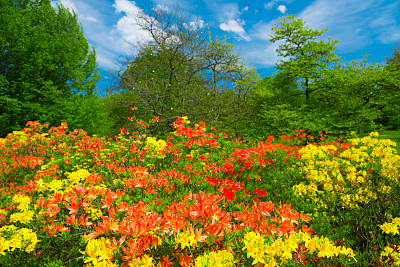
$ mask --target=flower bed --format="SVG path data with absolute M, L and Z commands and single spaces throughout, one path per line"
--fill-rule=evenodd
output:
M 392 148 L 393 142 L 376 139 L 376 134 L 346 141 L 330 138 L 324 133 L 317 139 L 297 130 L 293 135 L 250 142 L 228 141 L 226 135 L 216 133 L 202 124 L 191 127 L 186 117 L 174 121 L 175 132 L 162 141 L 145 134 L 148 124 L 136 120 L 137 132 L 131 134 L 124 128 L 114 140 L 88 136 L 81 130 L 69 131 L 65 123 L 46 131 L 46 126 L 31 121 L 23 131 L 12 133 L 0 142 L 0 266 L 108 266 L 323 266 L 330 265 L 399 264 L 398 240 L 399 212 L 398 194 L 400 160 Z M 148 123 L 158 123 L 156 118 Z

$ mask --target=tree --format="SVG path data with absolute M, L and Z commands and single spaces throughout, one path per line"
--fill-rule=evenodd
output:
M 397 46 L 397 47 L 393 49 L 394 51 L 392 57 L 389 58 L 389 57 L 385 60 L 387 64 L 387 65 L 391 65 L 391 66 L 400 70 L 400 45 Z
M 168 127 L 177 117 L 188 116 L 193 122 L 205 121 L 221 129 L 225 127 L 232 129 L 249 114 L 246 110 L 245 99 L 248 90 L 257 80 L 257 76 L 254 70 L 245 67 L 233 50 L 233 46 L 225 40 L 212 38 L 210 32 L 200 27 L 200 23 L 190 23 L 190 16 L 176 7 L 173 13 L 157 7 L 150 7 L 147 13 L 141 12 L 138 16 L 138 25 L 152 37 L 152 42 L 138 44 L 139 52 L 134 58 L 125 61 L 124 68 L 119 74 L 119 86 L 113 89 L 120 91 L 119 101 L 115 102 L 111 109 L 123 107 L 128 111 L 129 106 L 139 106 L 139 110 L 142 117 L 148 119 L 156 116 L 160 117 L 160 125 L 164 125 L 164 133 L 172 130 Z
M 277 65 L 278 71 L 276 75 L 255 87 L 259 92 L 265 92 L 265 96 L 261 99 L 257 113 L 257 119 L 253 128 L 273 134 L 287 134 L 297 128 L 301 128 L 312 134 L 316 134 L 322 130 L 332 130 L 338 135 L 346 135 L 353 131 L 364 133 L 378 129 L 383 124 L 387 123 L 390 116 L 391 124 L 395 124 L 396 118 L 393 113 L 395 109 L 393 103 L 397 103 L 396 80 L 393 78 L 398 76 L 390 74 L 390 70 L 395 70 L 394 66 L 385 68 L 381 65 L 367 63 L 367 57 L 360 62 L 354 61 L 350 64 L 343 64 L 333 52 L 337 46 L 335 41 L 314 41 L 326 30 L 311 30 L 305 27 L 303 20 L 296 20 L 293 15 L 277 19 L 279 23 L 273 26 L 272 42 L 280 40 L 285 41 L 277 49 L 279 55 L 290 59 L 286 61 L 281 60 Z M 297 78 L 297 85 L 293 83 Z M 393 60 L 389 62 L 397 62 Z
M 366 133 L 380 128 L 380 122 L 382 118 L 382 110 L 387 106 L 390 95 L 387 89 L 390 83 L 391 83 L 387 72 L 382 65 L 374 63 L 370 65 L 367 61 L 368 57 L 361 61 L 353 61 L 352 64 L 337 64 L 327 72 L 323 78 L 317 82 L 316 86 L 320 89 L 314 96 L 315 100 L 320 106 L 325 108 L 325 113 L 329 115 L 329 127 L 339 132 L 347 132 L 354 131 Z
M 390 93 L 390 98 L 387 102 L 387 104 L 382 111 L 383 114 L 382 123 L 385 127 L 391 130 L 396 130 L 400 129 L 400 45 L 394 49 L 392 57 L 385 59 L 386 63 L 385 70 L 387 72 L 391 82 L 387 87 L 387 89 Z
M 88 100 L 100 106 L 99 101 L 93 101 L 95 86 L 100 77 L 97 70 L 95 50 L 91 50 L 83 34 L 81 25 L 77 21 L 76 15 L 60 5 L 55 10 L 51 5 L 50 0 L 26 0 L 22 1 L 10 0 L 1 0 L 0 6 L 0 137 L 12 131 L 23 128 L 28 120 L 35 120 L 52 125 L 57 125 L 67 117 L 71 118 L 76 112 L 70 105 L 74 103 L 84 104 L 85 97 L 93 96 Z M 68 110 L 73 113 L 67 115 Z
M 320 130 L 321 125 L 316 121 L 315 114 L 310 109 L 310 105 L 305 105 L 306 100 L 303 92 L 297 87 L 299 87 L 294 78 L 290 73 L 284 71 L 276 72 L 273 77 L 267 76 L 259 83 L 254 87 L 250 94 L 251 104 L 253 107 L 256 115 L 252 119 L 252 123 L 248 130 L 248 136 L 252 138 L 265 137 L 272 135 L 276 136 L 286 134 L 291 134 L 294 129 L 306 129 L 309 133 Z
M 316 30 L 310 29 L 305 26 L 305 22 L 301 19 L 295 19 L 294 15 L 289 16 L 284 16 L 277 19 L 277 23 L 272 26 L 273 33 L 269 40 L 274 43 L 278 41 L 285 41 L 277 48 L 278 55 L 289 59 L 286 61 L 280 60 L 276 67 L 279 70 L 283 70 L 289 73 L 298 80 L 306 96 L 306 100 L 310 100 L 310 94 L 319 89 L 313 85 L 315 81 L 321 79 L 329 66 L 329 64 L 338 62 L 340 58 L 333 52 L 337 47 L 337 41 L 333 40 L 329 38 L 328 41 L 321 40 L 317 41 L 317 37 L 321 36 L 328 29 L 322 29 Z

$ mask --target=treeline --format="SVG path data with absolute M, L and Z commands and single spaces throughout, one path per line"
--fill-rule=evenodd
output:
M 234 135 L 251 139 L 264 136 L 290 133 L 295 129 L 303 129 L 311 134 L 323 130 L 329 130 L 342 136 L 352 131 L 363 133 L 382 128 L 400 129 L 400 45 L 384 65 L 367 63 L 367 57 L 363 61 L 345 65 L 335 53 L 338 43 L 332 39 L 324 40 L 320 37 L 326 30 L 314 30 L 306 27 L 304 21 L 291 16 L 285 16 L 278 19 L 273 27 L 270 42 L 281 42 L 277 52 L 283 59 L 276 64 L 276 73 L 271 77 L 261 78 L 253 67 L 246 66 L 235 51 L 231 43 L 213 36 L 200 22 L 190 23 L 191 16 L 177 8 L 172 12 L 149 6 L 146 12 L 139 13 L 137 19 L 139 26 L 153 37 L 152 42 L 138 44 L 139 52 L 123 62 L 122 67 L 115 75 L 115 87 L 109 88 L 106 97 L 100 97 L 96 91 L 96 83 L 100 78 L 97 67 L 95 50 L 88 45 L 76 15 L 61 5 L 54 9 L 49 0 L 0 0 L 0 138 L 15 130 L 21 130 L 29 120 L 56 126 L 65 120 L 71 129 L 77 128 L 86 130 L 90 135 L 96 134 L 109 137 L 118 134 L 122 127 L 132 131 L 136 126 L 126 117 L 133 117 L 146 121 L 159 116 L 159 123 L 150 125 L 153 134 L 161 137 L 172 131 L 171 123 L 179 117 L 187 116 L 193 124 L 203 121 L 221 131 Z M 139 107 L 135 112 L 130 107 Z

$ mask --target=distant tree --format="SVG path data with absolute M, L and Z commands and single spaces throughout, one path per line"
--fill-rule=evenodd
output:
M 399 86 L 399 75 L 394 75 L 397 67 L 396 52 L 392 59 L 388 59 L 389 64 L 385 67 L 379 64 L 367 64 L 367 57 L 360 62 L 354 61 L 350 64 L 343 64 L 333 52 L 336 48 L 336 41 L 315 41 L 315 39 L 327 30 L 311 30 L 305 27 L 303 20 L 297 20 L 292 16 L 287 16 L 277 19 L 279 23 L 273 26 L 272 42 L 279 41 L 284 41 L 277 49 L 279 55 L 289 59 L 279 61 L 276 67 L 278 71 L 273 77 L 265 79 L 252 90 L 251 95 L 264 95 L 257 104 L 256 119 L 252 128 L 258 135 L 291 133 L 294 129 L 302 128 L 310 133 L 315 134 L 322 130 L 331 130 L 340 135 L 346 135 L 353 131 L 364 133 L 379 129 L 382 125 L 398 125 L 400 117 L 398 112 Z
M 390 95 L 387 89 L 390 82 L 387 72 L 382 65 L 367 63 L 367 57 L 361 61 L 354 61 L 350 64 L 338 64 L 325 74 L 324 78 L 318 81 L 316 85 L 320 89 L 314 96 L 315 101 L 322 107 L 324 107 L 326 113 L 329 118 L 328 122 L 330 128 L 340 132 L 347 132 L 354 131 L 366 133 L 380 128 L 380 121 L 382 117 L 382 110 L 387 106 Z
M 233 50 L 233 46 L 225 40 L 212 38 L 210 32 L 200 27 L 200 22 L 190 23 L 190 16 L 176 7 L 172 13 L 157 7 L 150 7 L 147 13 L 141 12 L 138 16 L 138 25 L 144 30 L 149 33 L 153 40 L 147 43 L 138 43 L 139 53 L 131 59 L 125 61 L 124 68 L 119 74 L 119 85 L 115 90 L 122 91 L 113 103 L 112 110 L 124 107 L 128 116 L 129 106 L 139 106 L 138 113 L 145 118 L 160 116 L 160 123 L 164 130 L 157 128 L 158 132 L 162 131 L 167 132 L 171 130 L 169 126 L 177 117 L 186 116 L 193 122 L 205 121 L 221 129 L 228 128 L 234 131 L 240 121 L 244 120 L 248 115 L 249 111 L 246 107 L 246 95 L 252 85 L 257 82 L 258 77 L 253 69 L 245 67 L 240 58 Z
M 385 107 L 382 111 L 383 115 L 381 122 L 385 127 L 392 130 L 396 130 L 400 129 L 400 45 L 394 49 L 392 57 L 385 58 L 386 63 L 385 70 L 388 75 L 390 82 L 387 87 L 390 97 Z
M 77 15 L 60 5 L 56 9 L 51 6 L 50 0 L 26 0 L 22 1 L 12 0 L 1 0 L 0 6 L 0 137 L 12 131 L 23 128 L 28 120 L 35 120 L 56 125 L 67 118 L 71 127 L 84 125 L 85 120 L 99 121 L 106 116 L 99 110 L 95 113 L 84 110 L 91 102 L 91 108 L 97 107 L 102 108 L 101 104 L 94 95 L 96 83 L 100 78 L 96 64 L 96 55 L 94 49 L 90 49 L 81 27 L 77 20 Z M 81 116 L 81 121 L 77 122 L 75 117 L 79 117 L 78 111 L 82 111 L 85 116 Z M 81 106 L 71 108 L 74 103 Z M 93 130 L 97 127 L 87 127 Z
M 393 49 L 394 51 L 392 57 L 389 58 L 389 57 L 385 60 L 387 65 L 392 65 L 392 67 L 394 67 L 400 70 L 400 45 L 397 46 L 397 47 Z
M 277 23 L 272 26 L 272 34 L 269 40 L 273 43 L 283 41 L 277 49 L 278 55 L 286 58 L 279 61 L 276 67 L 279 70 L 283 70 L 296 78 L 305 94 L 306 100 L 310 100 L 310 94 L 319 89 L 313 86 L 317 80 L 323 77 L 330 64 L 338 62 L 340 58 L 333 52 L 337 47 L 337 41 L 329 38 L 328 41 L 321 40 L 317 41 L 317 37 L 321 36 L 327 29 L 312 30 L 305 26 L 305 22 L 301 19 L 295 19 L 295 15 L 288 15 L 276 19 Z

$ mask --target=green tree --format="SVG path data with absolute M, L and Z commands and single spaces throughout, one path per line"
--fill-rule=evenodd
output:
M 50 0 L 27 0 L 23 1 L 9 0 L 1 0 L 0 7 L 0 137 L 12 131 L 23 128 L 28 120 L 35 120 L 52 125 L 57 125 L 66 118 L 70 118 L 68 122 L 71 127 L 83 125 L 83 121 L 77 123 L 71 120 L 78 110 L 85 109 L 81 106 L 77 108 L 71 108 L 72 104 L 87 105 L 89 102 L 101 108 L 100 102 L 93 99 L 95 84 L 100 78 L 97 70 L 95 50 L 90 48 L 83 34 L 82 27 L 77 21 L 77 15 L 60 5 L 55 9 L 51 5 Z M 104 114 L 96 119 L 96 115 L 92 114 L 93 120 L 97 121 L 105 118 Z M 87 114 L 87 110 L 82 112 Z M 76 96 L 81 95 L 80 99 Z
M 284 42 L 277 48 L 278 55 L 289 59 L 286 61 L 281 59 L 275 67 L 279 70 L 283 70 L 289 73 L 296 78 L 300 85 L 306 96 L 306 100 L 310 100 L 310 94 L 319 89 L 315 86 L 315 82 L 323 77 L 330 64 L 338 62 L 341 59 L 333 52 L 337 47 L 337 41 L 330 38 L 326 41 L 322 40 L 317 41 L 317 37 L 321 36 L 328 29 L 322 29 L 316 30 L 310 29 L 305 26 L 305 22 L 301 19 L 295 19 L 294 15 L 279 17 L 277 23 L 272 26 L 272 34 L 269 40 L 273 43 L 279 41 Z
M 265 137 L 271 135 L 275 136 L 292 133 L 294 129 L 307 129 L 308 132 L 317 131 L 322 127 L 317 121 L 314 113 L 310 107 L 310 105 L 306 105 L 306 101 L 304 93 L 300 90 L 298 84 L 290 73 L 283 71 L 277 72 L 273 77 L 266 77 L 254 87 L 250 94 L 251 104 L 256 115 L 252 119 L 251 125 L 248 129 L 248 136 L 252 138 Z
M 265 95 L 258 104 L 257 119 L 253 128 L 263 130 L 269 134 L 280 134 L 289 133 L 295 129 L 301 128 L 314 135 L 323 130 L 332 130 L 338 135 L 346 135 L 352 131 L 363 133 L 378 129 L 384 120 L 384 115 L 394 111 L 392 104 L 397 93 L 393 90 L 395 82 L 389 71 L 381 65 L 367 63 L 367 58 L 360 62 L 354 61 L 350 64 L 342 64 L 335 52 L 337 42 L 330 39 L 326 41 L 316 41 L 317 37 L 327 30 L 312 30 L 305 27 L 303 21 L 292 16 L 278 18 L 279 23 L 274 25 L 271 41 L 284 41 L 277 49 L 279 55 L 289 59 L 286 61 L 280 60 L 277 65 L 278 73 L 273 77 L 255 87 L 259 93 L 265 91 Z M 258 94 L 254 90 L 252 94 Z
M 394 50 L 392 57 L 387 57 L 385 61 L 386 61 L 387 65 L 389 65 L 398 70 L 400 70 L 400 45 L 398 45 Z
M 390 81 L 387 87 L 387 90 L 389 93 L 390 98 L 388 99 L 387 104 L 382 111 L 382 118 L 381 122 L 387 129 L 394 130 L 400 130 L 400 45 L 394 49 L 392 57 L 389 57 L 385 60 L 386 62 L 385 70 Z
M 389 98 L 391 98 L 390 94 L 387 90 L 391 83 L 387 72 L 381 64 L 368 64 L 367 57 L 360 61 L 353 61 L 352 64 L 338 64 L 325 74 L 324 78 L 318 81 L 316 85 L 320 89 L 314 96 L 315 100 L 324 111 L 327 116 L 330 130 L 334 130 L 343 133 L 353 131 L 365 133 L 375 130 L 380 127 L 380 123 L 382 116 L 382 111 L 388 104 Z
M 138 114 L 144 119 L 160 116 L 160 125 L 164 125 L 162 131 L 159 127 L 156 132 L 171 132 L 170 125 L 177 117 L 188 116 L 191 121 L 195 122 L 204 121 L 222 130 L 229 129 L 233 131 L 238 128 L 238 124 L 248 115 L 245 103 L 246 95 L 252 85 L 257 82 L 258 77 L 253 69 L 245 67 L 240 58 L 233 50 L 233 45 L 224 40 L 220 40 L 211 36 L 210 32 L 200 27 L 200 23 L 190 24 L 190 16 L 176 7 L 172 13 L 157 7 L 150 7 L 147 13 L 138 13 L 138 25 L 154 39 L 150 42 L 138 44 L 139 53 L 124 63 L 125 68 L 119 73 L 119 85 L 115 90 L 122 91 L 112 102 L 111 110 L 119 109 L 123 106 L 127 112 L 125 117 L 129 115 L 129 106 L 139 106 Z

